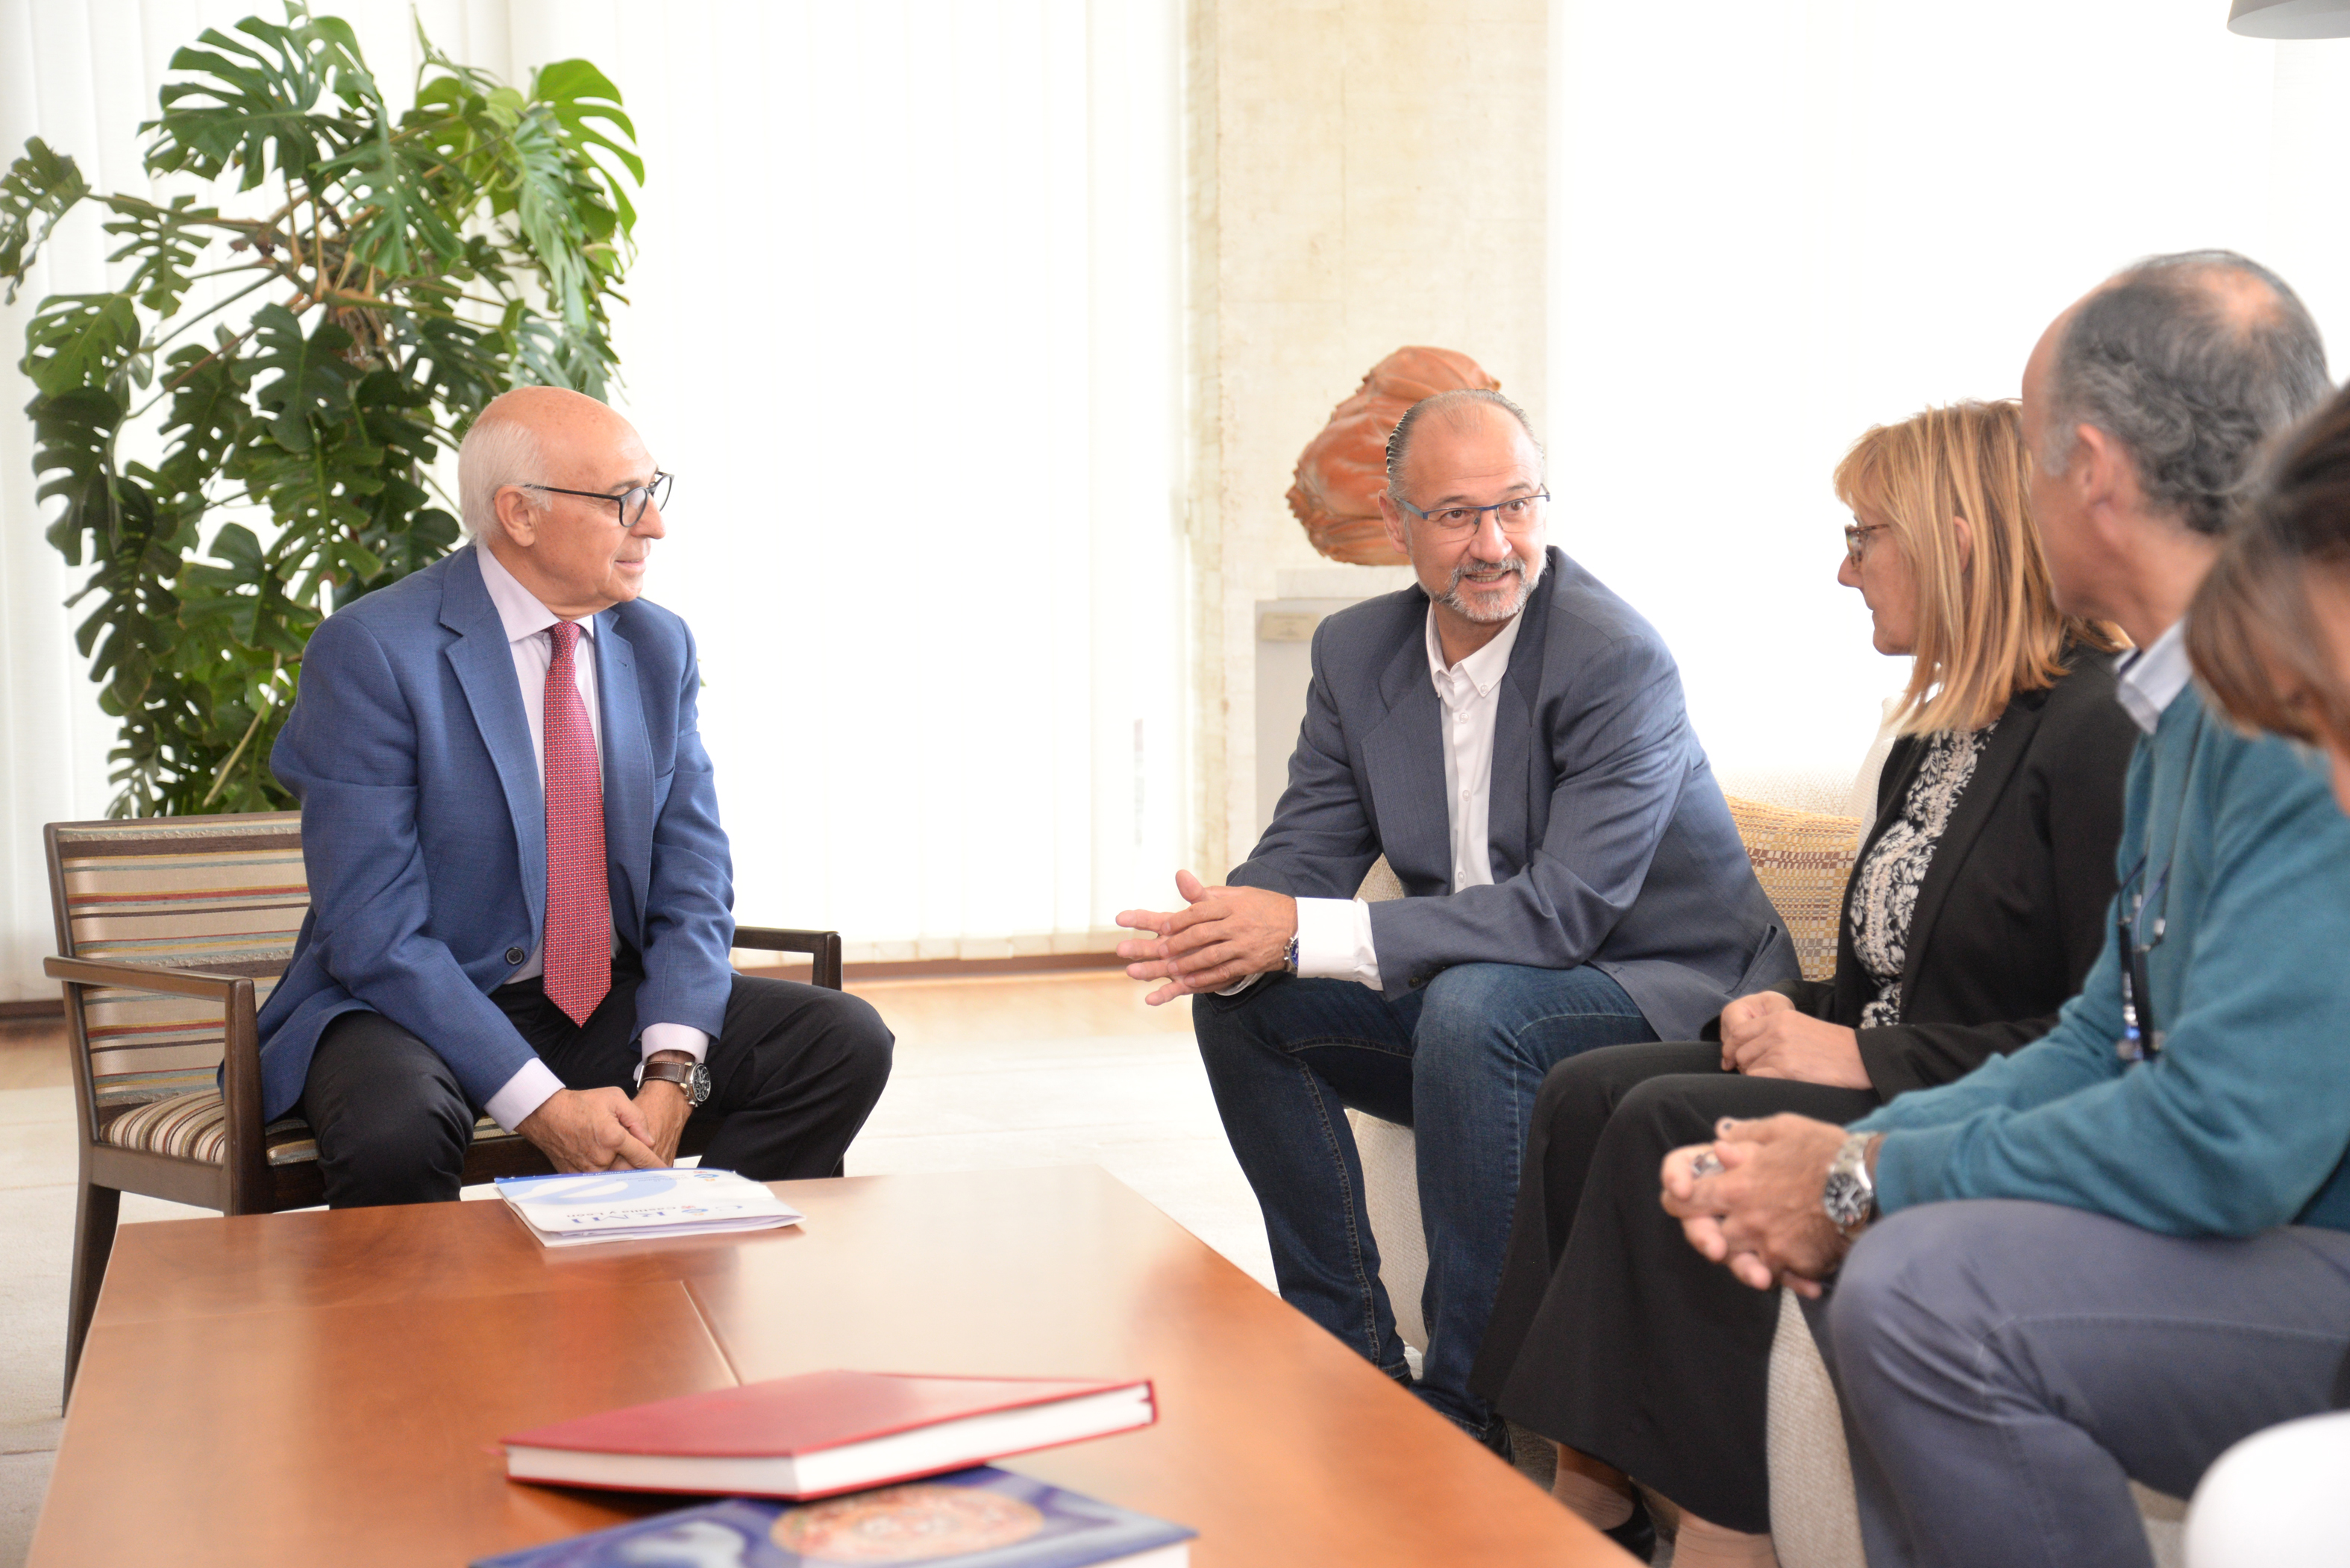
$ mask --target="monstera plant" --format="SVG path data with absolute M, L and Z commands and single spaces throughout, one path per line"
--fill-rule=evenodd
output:
M 47 535 L 72 566 L 90 565 L 77 639 L 121 733 L 113 755 L 116 815 L 259 809 L 288 804 L 265 764 L 311 628 L 336 607 L 432 562 L 454 543 L 456 508 L 432 471 L 488 399 L 515 382 L 549 382 L 600 395 L 615 367 L 607 311 L 632 256 L 628 182 L 643 180 L 619 90 L 586 60 L 545 66 L 523 91 L 447 58 L 425 39 L 413 107 L 392 114 L 348 25 L 289 3 L 284 24 L 251 17 L 178 51 L 144 141 L 147 170 L 165 179 L 169 200 L 92 192 L 72 159 L 34 139 L 0 182 L 0 269 L 11 297 L 58 220 L 85 201 L 103 208 L 124 277 L 119 291 L 45 297 L 26 328 L 39 495 L 63 504 Z

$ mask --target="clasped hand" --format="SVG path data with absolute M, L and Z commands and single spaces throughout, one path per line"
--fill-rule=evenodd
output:
M 1721 1012 L 1721 1064 L 1724 1071 L 1848 1088 L 1866 1089 L 1871 1086 L 1854 1029 L 1830 1023 L 1797 1010 L 1788 997 L 1779 992 L 1766 991 L 1731 1001 Z
M 684 1116 L 677 1116 L 674 1125 L 657 1131 L 644 1106 L 616 1087 L 560 1091 L 549 1096 L 515 1129 L 546 1154 L 559 1173 L 591 1172 L 619 1168 L 657 1168 L 671 1165 Z M 672 1085 L 656 1085 L 671 1093 L 689 1113 L 691 1108 Z
M 1788 1114 L 1760 1120 L 1724 1119 L 1716 1125 L 1717 1141 L 1677 1148 L 1663 1161 L 1661 1203 L 1669 1213 L 1680 1220 L 1689 1243 L 1710 1261 L 1724 1263 L 1741 1282 L 1761 1291 L 1783 1282 L 1807 1297 L 1821 1294 L 1820 1282 L 1835 1271 L 1850 1243 L 1828 1218 L 1823 1201 L 1827 1172 L 1846 1135 L 1842 1127 Z M 1718 1172 L 1700 1175 L 1698 1161 L 1710 1152 L 1720 1164 Z
M 1117 955 L 1129 961 L 1126 972 L 1135 980 L 1165 981 L 1144 999 L 1155 1007 L 1185 994 L 1222 990 L 1251 975 L 1284 968 L 1288 945 L 1297 929 L 1296 900 L 1284 894 L 1244 887 L 1206 887 L 1189 870 L 1177 873 L 1176 888 L 1189 907 L 1170 913 L 1130 909 L 1116 916 L 1118 926 L 1152 932 L 1153 937 L 1120 941 Z

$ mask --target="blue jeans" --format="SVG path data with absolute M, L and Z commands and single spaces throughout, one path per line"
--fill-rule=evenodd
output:
M 1584 1050 L 1656 1038 L 1635 1004 L 1613 979 L 1589 966 L 1563 971 L 1478 962 L 1447 969 L 1426 987 L 1390 999 L 1352 981 L 1267 977 L 1234 997 L 1197 996 L 1192 1019 L 1208 1075 L 1231 1145 L 1262 1206 L 1282 1297 L 1394 1376 L 1406 1367 L 1369 1225 L 1359 1158 L 1343 1109 L 1351 1106 L 1416 1129 L 1419 1207 L 1430 1262 L 1421 1303 L 1430 1335 L 1418 1391 L 1436 1410 L 1473 1431 L 1482 1431 L 1491 1413 L 1466 1387 L 1499 1282 L 1534 1100 L 1550 1066 Z

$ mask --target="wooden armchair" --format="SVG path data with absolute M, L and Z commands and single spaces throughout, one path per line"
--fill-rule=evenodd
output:
M 44 831 L 59 955 L 46 961 L 47 973 L 61 981 L 74 1066 L 80 1164 L 65 1376 L 68 1396 L 111 1250 L 122 1192 L 134 1192 L 235 1214 L 280 1211 L 324 1200 L 313 1133 L 297 1116 L 263 1124 L 256 1012 L 289 960 L 308 901 L 297 812 L 51 824 Z M 468 1183 L 551 1169 L 535 1145 L 480 1118 L 463 1170 Z M 810 953 L 815 984 L 841 989 L 841 941 L 837 932 L 737 928 L 736 948 Z M 681 1154 L 700 1152 L 691 1128 Z

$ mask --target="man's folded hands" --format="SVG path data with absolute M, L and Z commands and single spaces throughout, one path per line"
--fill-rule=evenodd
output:
M 1850 1244 L 1829 1219 L 1823 1200 L 1827 1173 L 1846 1136 L 1843 1127 L 1783 1113 L 1760 1121 L 1725 1118 L 1717 1125 L 1715 1142 L 1676 1148 L 1662 1163 L 1660 1200 L 1666 1211 L 1681 1220 L 1689 1243 L 1710 1261 L 1724 1263 L 1741 1282 L 1761 1291 L 1783 1283 L 1809 1297 L 1821 1294 L 1820 1282 L 1835 1272 Z M 1711 1153 L 1721 1168 L 1708 1175 L 1700 1157 Z
M 1189 907 L 1170 913 L 1130 909 L 1115 917 L 1119 927 L 1151 932 L 1151 938 L 1122 940 L 1116 950 L 1131 979 L 1165 981 L 1145 998 L 1149 1004 L 1158 1006 L 1182 995 L 1226 989 L 1254 974 L 1284 969 L 1289 944 L 1297 930 L 1296 901 L 1287 895 L 1253 888 L 1206 885 L 1186 869 L 1176 874 L 1176 888 Z
M 656 1137 L 639 1106 L 619 1088 L 606 1087 L 586 1090 L 560 1090 L 549 1096 L 515 1129 L 546 1154 L 559 1173 L 592 1172 L 618 1168 L 660 1168 L 671 1163 L 655 1152 Z

